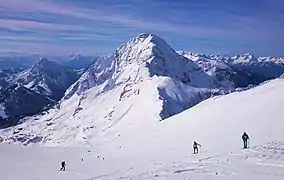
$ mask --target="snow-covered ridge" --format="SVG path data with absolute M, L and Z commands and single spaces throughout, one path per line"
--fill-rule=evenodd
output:
M 64 94 L 65 90 L 78 79 L 78 77 L 77 73 L 73 70 L 62 66 L 52 61 L 50 61 L 45 58 L 42 58 L 30 68 L 18 74 L 18 76 L 14 81 L 15 83 L 19 83 L 32 90 L 33 90 L 38 93 L 49 97 L 52 99 L 57 100 L 61 99 Z
M 77 82 L 76 82 L 67 89 L 65 93 L 64 99 L 68 99 L 69 98 L 76 93 L 76 94 L 81 95 L 86 91 L 92 88 L 103 84 L 106 83 L 102 88 L 102 90 L 111 83 L 113 74 L 115 69 L 115 62 L 114 56 L 108 56 L 106 57 L 102 57 L 97 59 L 81 76 Z
M 246 87 L 250 85 L 257 85 L 261 82 L 279 77 L 280 75 L 284 73 L 284 58 L 264 57 L 257 57 L 250 53 L 242 54 L 234 56 L 224 55 L 225 56 L 212 54 L 212 55 L 199 54 L 195 54 L 190 52 L 182 51 L 176 51 L 181 55 L 195 62 L 208 74 L 218 81 L 221 81 L 221 83 L 230 84 L 233 88 L 242 87 Z
M 49 106 L 57 101 L 63 97 L 65 90 L 79 78 L 78 72 L 72 69 L 67 68 L 56 63 L 48 60 L 46 58 L 42 58 L 30 68 L 8 68 L 0 70 L 0 102 L 3 110 L 1 112 L 5 112 L 5 121 L 0 121 L 0 127 L 9 126 L 17 124 L 21 118 L 39 113 L 40 112 L 45 109 L 47 105 Z
M 161 38 L 155 35 L 149 34 L 140 34 L 139 36 L 131 39 L 127 42 L 119 47 L 113 55 L 97 59 L 95 63 L 82 75 L 80 79 L 67 90 L 67 96 L 70 97 L 74 93 L 81 94 L 85 91 L 95 86 L 100 85 L 108 81 L 105 85 L 110 89 L 114 86 L 126 83 L 138 83 L 148 79 L 154 76 L 166 76 L 182 82 L 196 87 L 215 88 L 217 85 L 210 76 L 203 72 L 203 70 L 197 66 L 194 62 L 190 61 L 179 55 Z
M 63 118 L 58 122 L 54 119 L 43 121 L 39 119 L 29 126 L 23 125 L 1 131 L 0 140 L 7 143 L 21 142 L 26 144 L 43 143 L 40 137 L 57 132 L 57 140 L 54 140 L 54 145 L 66 145 L 77 142 L 84 142 L 78 148 L 72 147 L 25 147 L 9 144 L 0 144 L 1 153 L 0 158 L 3 166 L 0 170 L 1 178 L 6 179 L 21 179 L 28 180 L 37 178 L 58 180 L 67 179 L 73 180 L 118 179 L 135 179 L 139 180 L 152 179 L 167 179 L 182 180 L 190 178 L 199 180 L 218 179 L 234 180 L 247 179 L 268 180 L 266 179 L 283 180 L 284 165 L 283 114 L 284 109 L 283 102 L 284 80 L 277 79 L 247 91 L 233 93 L 222 97 L 210 99 L 165 121 L 155 123 L 150 126 L 139 128 L 140 125 L 149 122 L 145 114 L 136 112 L 135 118 L 126 120 L 127 116 L 119 121 L 114 121 L 111 127 L 100 133 L 94 133 L 99 119 L 95 119 L 95 110 L 93 110 L 93 122 L 85 122 L 84 127 L 79 125 L 84 121 L 89 121 L 87 117 L 68 120 L 69 124 L 65 124 Z M 250 149 L 242 149 L 241 136 L 244 130 L 250 135 Z M 202 144 L 199 154 L 192 154 L 192 144 L 195 140 Z M 61 160 L 67 161 L 67 172 L 58 171 Z M 49 124 L 48 129 L 44 130 L 38 130 L 44 128 L 45 124 Z M 143 108 L 155 108 L 149 105 Z M 73 130 L 66 131 L 67 126 Z M 128 111 L 133 111 L 134 105 Z M 60 140 L 60 136 L 65 137 Z M 27 134 L 28 130 L 32 133 Z
M 86 141 L 92 141 L 91 139 L 96 138 L 91 134 L 101 134 L 115 126 L 120 122 L 125 122 L 130 123 L 137 127 L 149 126 L 183 111 L 214 95 L 226 93 L 226 90 L 219 90 L 222 86 L 193 62 L 179 55 L 161 38 L 155 35 L 149 34 L 141 34 L 120 46 L 113 55 L 97 59 L 73 85 L 65 92 L 65 96 L 57 107 L 48 111 L 43 115 L 27 118 L 23 124 L 37 129 L 37 133 L 31 134 L 29 128 L 20 133 L 27 138 L 20 138 L 29 141 L 34 138 L 45 144 L 55 145 L 56 143 L 61 144 L 65 142 L 72 144 L 82 143 L 81 140 Z M 139 113 L 147 119 L 143 122 L 130 121 Z M 75 137 L 76 141 L 71 137 L 67 137 L 63 134 L 73 133 L 74 126 L 79 127 Z M 49 136 L 42 132 L 50 131 Z M 75 124 L 69 123 L 75 120 Z M 67 128 L 61 129 L 62 125 Z M 35 122 L 34 119 L 40 119 Z
M 129 41 L 118 49 L 116 53 L 116 57 L 118 60 L 118 68 L 122 68 L 126 66 L 130 63 L 136 62 L 138 66 L 143 66 L 147 68 L 147 72 L 141 73 L 141 74 L 153 77 L 154 75 L 161 76 L 167 76 L 172 78 L 194 86 L 206 87 L 210 87 L 214 86 L 214 83 L 210 77 L 206 77 L 206 74 L 194 63 L 185 59 L 177 54 L 175 52 L 163 39 L 155 35 L 149 34 L 142 34 L 137 37 Z M 198 79 L 193 76 L 203 76 L 202 78 Z M 138 79 L 143 77 L 137 76 Z M 199 83 L 200 80 L 203 80 L 203 82 Z
M 141 34 L 123 44 L 110 56 L 98 58 L 75 83 L 71 85 L 65 93 L 64 98 L 53 108 L 41 114 L 23 119 L 23 124 L 7 130 L 17 132 L 6 137 L 5 141 L 11 142 L 11 139 L 26 145 L 36 143 L 55 146 L 60 145 L 92 145 L 99 138 L 109 133 L 119 133 L 117 130 L 121 131 L 127 134 L 143 130 L 184 111 L 213 96 L 226 94 L 234 91 L 239 87 L 264 81 L 260 77 L 250 71 L 258 67 L 250 55 L 244 57 L 248 63 L 231 63 L 230 58 L 222 58 L 222 60 L 218 60 L 207 58 L 205 54 L 196 58 L 195 54 L 191 54 L 192 60 L 176 53 L 163 39 L 155 35 L 149 34 Z M 143 119 L 137 119 L 137 115 L 143 117 Z M 130 127 L 125 130 L 123 127 Z
M 115 54 L 105 57 L 97 59 L 81 77 L 81 78 L 66 91 L 64 99 L 66 100 L 77 95 L 85 97 L 85 93 L 90 90 L 97 96 L 121 88 L 118 101 L 119 102 L 126 98 L 139 95 L 140 89 L 144 82 L 151 81 L 157 83 L 153 85 L 158 94 L 156 98 L 161 100 L 163 104 L 161 112 L 156 113 L 163 119 L 169 117 L 191 107 L 214 94 L 221 94 L 226 92 L 218 91 L 216 87 L 222 87 L 222 84 L 215 82 L 213 78 L 207 74 L 193 62 L 179 55 L 161 38 L 155 35 L 149 34 L 141 34 L 123 44 L 116 50 Z M 153 79 L 160 79 L 160 82 L 157 82 Z M 168 84 L 166 85 L 160 85 L 161 84 Z
M 193 61 L 201 59 L 201 58 L 206 59 L 221 61 L 225 62 L 244 63 L 250 63 L 269 62 L 280 63 L 284 63 L 284 57 L 273 57 L 267 56 L 269 57 L 261 56 L 255 56 L 254 54 L 250 53 L 238 54 L 233 56 L 226 54 L 228 55 L 210 54 L 200 54 L 187 51 L 175 51 L 179 54 L 186 57 L 187 58 L 193 60 Z

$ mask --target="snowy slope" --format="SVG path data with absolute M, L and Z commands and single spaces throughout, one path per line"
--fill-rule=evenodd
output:
M 103 133 L 95 140 L 95 144 L 78 147 L 60 147 L 56 148 L 38 147 L 23 147 L 11 145 L 0 145 L 1 155 L 0 169 L 1 179 L 39 179 L 43 180 L 52 179 L 88 180 L 103 179 L 197 179 L 201 180 L 216 179 L 236 180 L 237 179 L 280 180 L 284 178 L 284 168 L 283 109 L 282 103 L 284 99 L 283 93 L 284 87 L 284 79 L 277 79 L 247 91 L 237 92 L 224 96 L 207 100 L 188 110 L 170 118 L 166 121 L 156 122 L 150 126 L 138 128 L 135 124 L 144 123 L 146 119 L 137 111 L 136 118 L 128 121 L 121 121 Z M 246 150 L 241 149 L 242 144 L 240 135 L 245 131 L 251 136 L 250 149 Z M 191 153 L 192 140 L 197 140 L 202 145 L 200 154 L 195 155 Z M 58 171 L 61 160 L 67 160 L 67 172 Z M 1 137 L 5 139 L 4 134 L 9 132 L 2 132 Z
M 86 91 L 94 87 L 101 86 L 99 85 L 106 86 L 112 82 L 112 75 L 114 74 L 115 66 L 116 61 L 115 60 L 114 56 L 110 55 L 112 56 L 102 57 L 98 58 L 82 75 L 77 82 L 76 82 L 66 90 L 65 94 L 64 99 L 67 99 L 74 95 L 75 93 L 79 95 L 83 94 Z M 107 85 L 103 85 L 104 83 Z
M 7 129 L 8 135 L 4 141 L 11 142 L 15 141 L 27 145 L 35 143 L 40 143 L 54 146 L 61 145 L 79 145 L 94 144 L 101 135 L 113 130 L 116 127 L 123 123 L 134 128 L 123 130 L 130 134 L 146 127 L 151 127 L 158 122 L 169 118 L 213 96 L 225 94 L 234 90 L 235 83 L 243 80 L 242 74 L 234 70 L 229 63 L 229 60 L 223 61 L 209 59 L 204 55 L 200 55 L 198 59 L 194 59 L 194 62 L 178 54 L 161 38 L 155 35 L 149 34 L 142 34 L 121 45 L 114 54 L 107 57 L 98 58 L 74 84 L 66 91 L 63 99 L 59 102 L 57 106 L 50 110 L 41 114 L 23 119 L 24 123 L 18 126 Z M 39 69 L 40 65 L 49 62 L 45 60 L 38 64 L 31 69 Z M 136 122 L 137 116 L 145 118 L 144 120 Z M 252 55 L 242 60 L 252 59 Z M 248 60 L 249 63 L 256 60 Z M 33 81 L 28 81 L 30 85 Z M 214 56 L 216 59 L 221 57 Z
M 27 68 L 8 68 L 4 69 L 0 69 L 0 90 L 11 84 L 12 82 L 16 77 L 17 73 L 18 73 L 25 70 Z
M 192 86 L 199 87 L 216 87 L 216 85 L 212 78 L 205 73 L 194 63 L 178 55 L 164 40 L 157 36 L 149 34 L 142 34 L 136 38 L 132 39 L 127 43 L 123 45 L 118 49 L 116 53 L 116 57 L 119 65 L 118 70 L 122 69 L 125 71 L 133 70 L 135 69 L 133 67 L 136 63 L 140 69 L 144 70 L 146 68 L 141 68 L 139 66 L 147 67 L 147 72 L 138 72 L 137 81 L 147 75 L 154 76 L 166 76 Z M 125 69 L 126 65 L 127 66 L 126 70 Z
M 131 39 L 126 43 L 120 46 L 114 55 L 106 57 L 99 58 L 73 86 L 67 90 L 67 97 L 72 96 L 74 93 L 81 94 L 85 91 L 96 86 L 104 84 L 110 88 L 127 83 L 130 84 L 136 84 L 149 79 L 154 76 L 165 76 L 189 85 L 196 87 L 212 88 L 217 87 L 213 79 L 194 63 L 175 53 L 165 41 L 156 35 L 148 34 L 142 34 L 137 37 Z
M 21 143 L 26 144 L 34 143 L 33 139 L 49 145 L 67 145 L 92 143 L 102 134 L 121 122 L 129 123 L 138 128 L 151 125 L 181 112 L 214 95 L 225 93 L 227 92 L 216 88 L 220 86 L 214 80 L 193 62 L 175 53 L 171 48 L 164 40 L 157 36 L 149 34 L 141 34 L 119 47 L 114 55 L 98 59 L 66 92 L 64 98 L 57 107 L 50 110 L 43 115 L 39 115 L 25 119 L 26 122 L 22 124 L 19 132 L 14 134 L 12 138 L 20 139 Z M 133 123 L 138 114 L 145 118 L 144 122 Z M 19 127 L 15 127 L 10 131 L 12 132 Z M 151 104 L 150 108 L 147 104 Z

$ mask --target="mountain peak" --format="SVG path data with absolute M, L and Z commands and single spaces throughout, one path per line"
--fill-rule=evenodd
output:
M 80 53 L 74 53 L 70 55 L 69 54 L 69 59 L 72 60 L 78 60 L 83 57 L 82 56 Z
M 165 40 L 158 36 L 154 34 L 146 33 L 142 33 L 140 34 L 136 37 L 132 38 L 126 43 L 122 45 L 123 47 L 123 45 L 128 44 L 129 46 L 137 44 L 141 44 L 141 45 L 143 44 L 144 46 L 152 44 L 154 44 L 158 46 L 165 46 L 169 47 L 169 46 Z
M 235 63 L 251 63 L 258 62 L 257 58 L 251 53 L 246 53 L 244 54 L 239 55 L 232 57 L 232 58 Z
M 137 37 L 133 38 L 141 41 L 147 40 L 146 39 L 152 40 L 163 39 L 158 36 L 154 34 L 146 33 L 141 33 L 141 35 L 140 33 Z
M 152 37 L 153 35 L 149 33 L 142 33 L 137 36 L 138 39 L 145 39 L 149 37 Z
M 138 62 L 138 64 L 140 64 L 149 61 L 153 56 L 161 54 L 163 55 L 168 54 L 176 54 L 173 50 L 167 43 L 165 40 L 156 35 L 146 33 L 142 33 L 136 37 L 131 39 L 127 42 L 121 45 L 117 50 L 115 54 L 118 61 L 119 59 L 118 64 L 126 62 Z
M 61 69 L 64 68 L 60 66 L 60 65 L 53 61 L 51 61 L 46 58 L 40 58 L 40 60 L 33 65 L 30 69 L 32 72 L 37 73 L 48 70 L 49 71 L 53 71 L 59 69 Z
M 51 61 L 46 58 L 41 58 L 38 62 L 31 67 L 31 68 L 24 71 L 19 74 L 15 81 L 28 88 L 42 95 L 47 96 L 52 99 L 58 100 L 64 95 L 64 91 L 72 84 L 78 79 L 78 75 L 76 71 L 60 65 L 53 61 Z
M 256 59 L 253 53 L 246 53 L 242 56 L 248 59 Z
M 35 65 L 45 66 L 48 65 L 53 64 L 57 64 L 55 62 L 51 61 L 46 58 L 40 58 L 40 59 Z
M 44 58 L 40 58 L 39 62 L 49 61 L 47 58 L 43 57 Z
M 188 60 L 181 56 L 176 53 L 165 40 L 156 35 L 151 34 L 143 33 L 134 38 L 130 39 L 127 43 L 123 44 L 116 52 L 115 57 L 117 61 L 118 69 L 120 71 L 125 71 L 128 67 L 133 73 L 134 69 L 141 74 L 137 76 L 133 76 L 139 79 L 143 79 L 155 76 L 167 76 L 180 81 L 184 83 L 190 83 L 198 86 L 201 84 L 197 82 L 197 78 L 189 78 L 192 74 L 197 73 L 204 74 L 202 75 L 206 82 L 202 85 L 210 86 L 215 83 L 211 82 L 210 78 L 206 77 L 205 73 L 193 62 Z
M 71 97 L 74 93 L 81 94 L 91 88 L 100 86 L 103 87 L 108 87 L 104 89 L 110 89 L 116 85 L 130 84 L 135 85 L 150 79 L 155 76 L 168 77 L 186 84 L 198 87 L 215 87 L 213 79 L 209 76 L 193 62 L 179 55 L 169 46 L 165 40 L 156 35 L 143 33 L 123 44 L 116 50 L 115 54 L 109 57 L 101 58 L 97 59 L 94 63 L 81 77 L 76 84 L 68 89 L 66 95 L 67 99 Z

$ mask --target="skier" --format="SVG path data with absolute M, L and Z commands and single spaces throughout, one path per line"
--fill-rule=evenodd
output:
M 61 167 L 60 171 L 65 171 L 66 167 L 66 162 L 64 161 L 61 162 Z
M 194 140 L 193 146 L 194 154 L 198 153 L 198 146 L 202 146 L 200 144 L 195 141 Z
M 242 136 L 243 144 L 244 147 L 242 148 L 247 149 L 248 147 L 248 142 L 249 138 L 248 133 L 247 135 L 245 131 Z

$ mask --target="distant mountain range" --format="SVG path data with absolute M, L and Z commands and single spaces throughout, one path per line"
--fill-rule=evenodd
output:
M 112 55 L 96 58 L 91 65 L 80 71 L 50 61 L 44 58 L 25 71 L 11 70 L 2 75 L 3 87 L 0 93 L 0 115 L 5 126 L 23 122 L 14 128 L 22 127 L 16 132 L 27 138 L 21 138 L 22 143 L 29 142 L 30 138 L 36 138 L 47 144 L 73 144 L 80 143 L 86 140 L 91 141 L 96 140 L 96 136 L 122 123 L 134 129 L 149 126 L 155 121 L 165 120 L 213 96 L 226 94 L 255 86 L 265 81 L 279 77 L 284 73 L 284 63 L 283 58 L 259 57 L 249 54 L 234 56 L 204 55 L 181 51 L 175 52 L 164 39 L 152 34 L 142 34 L 121 45 Z M 74 66 L 77 62 L 76 69 L 81 65 L 80 59 L 85 62 L 84 58 L 78 55 L 71 58 Z M 136 124 L 134 119 L 138 116 L 143 116 L 146 121 Z M 9 138 L 18 139 L 17 134 L 8 134 L 4 140 L 9 142 Z
M 46 55 L 34 54 L 14 53 L 0 53 L 0 69 L 15 68 L 22 67 L 26 67 L 26 68 L 30 67 L 34 64 L 40 59 L 42 58 L 46 58 L 52 61 L 54 61 L 64 66 L 72 68 L 77 69 L 85 68 L 95 61 L 98 58 L 95 56 L 83 56 L 80 54 L 72 54 L 68 56 L 54 56 Z
M 182 51 L 178 51 L 179 54 L 193 61 L 199 65 L 205 72 L 211 76 L 216 80 L 222 83 L 229 83 L 232 87 L 236 88 L 241 87 L 246 87 L 250 85 L 257 85 L 262 82 L 267 80 L 276 78 L 280 76 L 283 72 L 284 66 L 284 58 L 266 57 L 256 57 L 252 54 L 249 53 L 240 55 L 232 56 L 227 55 L 225 56 L 218 55 L 214 55 L 195 54 L 190 52 Z
M 46 105 L 53 104 L 61 99 L 64 95 L 65 90 L 71 85 L 79 78 L 80 74 L 79 72 L 75 70 L 58 64 L 45 58 L 42 58 L 31 67 L 27 69 L 23 68 L 16 68 L 4 69 L 0 70 L 0 102 L 2 109 L 5 108 L 5 116 L 12 119 L 12 124 L 21 118 L 29 115 L 33 115 L 43 110 Z M 10 124 L 5 122 L 5 125 Z

